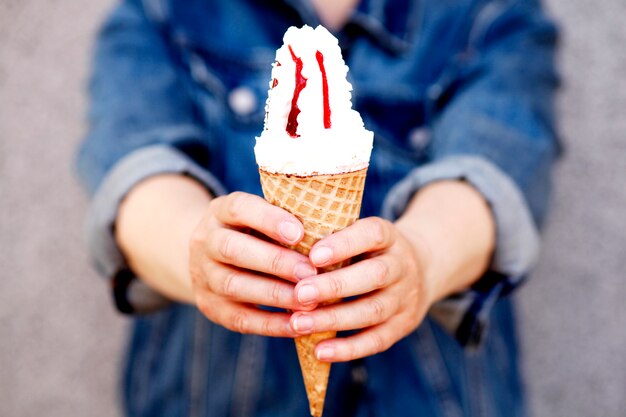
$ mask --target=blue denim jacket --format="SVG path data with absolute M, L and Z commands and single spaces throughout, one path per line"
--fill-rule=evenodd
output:
M 490 204 L 497 225 L 497 243 L 490 270 L 471 288 L 438 303 L 417 330 L 385 352 L 362 360 L 333 366 L 325 416 L 524 416 L 516 353 L 515 330 L 511 303 L 505 296 L 520 283 L 532 267 L 538 254 L 537 230 L 546 210 L 550 168 L 559 151 L 553 125 L 553 95 L 557 82 L 554 68 L 555 28 L 534 0 L 363 0 L 338 35 L 354 90 L 352 102 L 376 137 L 364 195 L 362 216 L 379 215 L 393 220 L 401 215 L 414 192 L 431 181 L 461 178 L 476 187 Z M 93 201 L 86 224 L 91 252 L 99 271 L 107 277 L 124 276 L 127 266 L 111 235 L 119 203 L 131 187 L 148 176 L 169 172 L 187 174 L 204 184 L 215 196 L 237 190 L 261 194 L 252 146 L 262 127 L 271 64 L 287 26 L 320 23 L 308 0 L 257 1 L 253 0 L 204 1 L 126 0 L 115 9 L 98 36 L 91 86 L 90 130 L 78 154 L 78 170 Z M 124 310 L 153 313 L 135 317 L 124 382 L 124 408 L 129 416 L 307 416 L 306 398 L 292 340 L 237 335 L 209 322 L 194 307 L 171 304 L 136 280 L 130 280 Z

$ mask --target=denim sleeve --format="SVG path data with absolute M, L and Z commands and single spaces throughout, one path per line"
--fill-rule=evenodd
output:
M 551 166 L 560 151 L 553 124 L 553 96 L 558 83 L 554 62 L 557 34 L 555 26 L 543 15 L 536 1 L 490 1 L 478 12 L 468 33 L 466 46 L 442 77 L 429 91 L 431 102 L 431 141 L 429 148 L 430 163 L 412 172 L 389 193 L 385 202 L 385 215 L 392 219 L 401 215 L 413 194 L 425 184 L 441 179 L 461 179 L 469 182 L 486 198 L 493 212 L 497 230 L 496 248 L 490 270 L 465 292 L 453 295 L 434 306 L 430 314 L 453 334 L 463 346 L 477 346 L 483 337 L 487 326 L 490 308 L 499 297 L 507 294 L 518 285 L 533 267 L 539 250 L 538 231 L 547 206 Z
M 98 36 L 93 63 L 93 73 L 89 87 L 90 99 L 89 131 L 77 155 L 77 167 L 80 178 L 92 199 L 86 225 L 90 254 L 99 272 L 110 279 L 127 268 L 124 258 L 115 243 L 113 229 L 119 203 L 133 186 L 147 177 L 161 173 L 179 173 L 193 177 L 206 186 L 214 195 L 222 194 L 224 190 L 218 180 L 205 169 L 211 150 L 201 123 L 196 120 L 194 106 L 184 82 L 175 67 L 176 62 L 159 32 L 158 26 L 150 21 L 140 1 L 129 0 L 121 3 L 105 23 Z M 142 287 L 141 281 L 135 281 L 129 291 L 130 298 L 137 294 L 138 304 L 157 305 L 162 301 L 158 296 Z
M 431 182 L 442 180 L 459 180 L 466 181 L 479 191 L 489 204 L 496 223 L 496 246 L 489 271 L 476 285 L 465 291 L 447 298 L 435 304 L 428 313 L 464 345 L 474 346 L 479 344 L 486 326 L 490 308 L 498 298 L 518 285 L 537 260 L 539 248 L 538 232 L 523 196 L 510 177 L 486 159 L 476 156 L 463 155 L 449 157 L 415 170 L 402 181 L 392 188 L 384 200 L 382 216 L 394 220 L 401 216 L 415 192 Z

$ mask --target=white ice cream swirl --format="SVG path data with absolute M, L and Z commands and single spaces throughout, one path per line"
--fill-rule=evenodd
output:
M 355 171 L 368 167 L 373 141 L 373 133 L 365 129 L 359 113 L 352 109 L 351 98 L 352 85 L 346 79 L 348 69 L 343 60 L 337 39 L 321 25 L 314 29 L 306 25 L 302 28 L 290 27 L 284 35 L 282 47 L 277 50 L 266 107 L 265 128 L 256 142 L 255 153 L 258 165 L 265 171 L 303 176 L 318 174 L 332 174 Z

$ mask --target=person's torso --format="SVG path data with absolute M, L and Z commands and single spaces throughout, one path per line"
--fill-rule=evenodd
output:
M 411 170 L 429 160 L 430 117 L 450 94 L 467 46 L 468 33 L 484 30 L 476 16 L 483 12 L 483 1 L 460 0 L 454 1 L 383 1 L 369 0 L 361 3 L 341 32 L 337 33 L 349 71 L 348 78 L 353 86 L 353 107 L 360 112 L 367 129 L 376 133 L 364 197 L 362 216 L 379 215 L 382 201 L 388 190 Z M 195 101 L 214 151 L 208 168 L 223 182 L 229 191 L 239 190 L 261 194 L 253 150 L 256 138 L 262 132 L 271 67 L 285 31 L 289 26 L 318 25 L 319 21 L 311 5 L 305 1 L 258 2 L 253 0 L 233 1 L 195 1 L 180 2 L 145 1 L 169 43 Z
M 461 61 L 469 31 L 483 31 L 478 18 L 484 2 L 467 0 L 389 1 L 364 0 L 339 36 L 353 89 L 353 107 L 361 113 L 367 129 L 376 132 L 361 216 L 378 215 L 387 191 L 413 169 L 429 161 L 430 118 L 450 92 Z M 230 191 L 241 190 L 261 195 L 253 147 L 263 127 L 265 102 L 276 49 L 282 44 L 282 35 L 289 26 L 318 25 L 317 17 L 307 1 L 171 1 L 145 0 L 145 5 L 171 48 L 171 52 L 196 103 L 213 150 L 208 167 Z M 237 335 L 211 323 L 192 307 L 174 306 L 155 315 L 137 320 L 129 350 L 124 392 L 126 412 L 131 416 L 288 417 L 308 415 L 308 405 L 292 340 Z M 515 361 L 514 327 L 508 301 L 499 302 L 491 334 L 478 352 L 468 353 L 428 318 L 419 329 L 386 352 L 361 361 L 333 365 L 324 417 L 480 416 L 522 416 L 519 381 Z

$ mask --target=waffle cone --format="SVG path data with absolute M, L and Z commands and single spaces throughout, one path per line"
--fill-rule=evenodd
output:
M 308 256 L 311 248 L 316 242 L 338 230 L 345 228 L 355 222 L 359 216 L 367 168 L 355 172 L 327 175 L 298 176 L 272 173 L 260 169 L 261 183 L 265 199 L 272 204 L 280 207 L 295 215 L 304 225 L 304 236 L 300 243 L 292 248 L 301 253 Z M 335 337 L 337 332 L 323 332 L 295 338 L 298 356 L 309 402 L 311 415 L 315 417 L 321 417 L 323 410 L 330 369 L 330 363 L 318 361 L 314 354 L 315 346 L 321 341 Z M 343 263 L 323 268 L 323 273 L 342 267 Z

